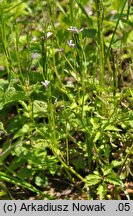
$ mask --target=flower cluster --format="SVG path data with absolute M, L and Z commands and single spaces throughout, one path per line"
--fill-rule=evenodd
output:
M 51 37 L 52 33 L 53 34 L 52 32 L 48 32 L 46 35 L 46 39 L 49 39 L 47 38 Z
M 44 86 L 46 89 L 47 91 L 50 81 L 46 80 L 43 82 L 44 81 L 41 82 Z
M 47 36 L 41 36 L 41 40 L 44 40 L 42 41 L 47 40 L 52 36 L 53 33 L 51 32 L 49 32 L 45 35 Z
M 79 31 L 77 28 L 78 27 L 73 26 L 75 27 L 71 26 L 67 29 L 73 33 L 79 34 L 78 33 L 84 30 L 83 29 L 82 27 Z
M 70 41 L 67 41 L 68 46 L 71 48 L 72 48 L 76 45 L 73 43 L 73 40 L 68 40 Z
M 31 56 L 32 60 L 37 59 L 41 56 L 40 55 L 39 53 L 31 53 Z

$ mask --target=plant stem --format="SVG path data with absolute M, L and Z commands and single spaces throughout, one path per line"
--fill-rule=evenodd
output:
M 74 12 L 73 14 L 74 10 L 74 4 L 73 0 L 70 0 L 70 14 L 72 25 L 74 25 Z
M 103 28 L 103 20 L 104 14 L 103 1 L 101 0 L 95 0 L 96 4 L 97 12 L 97 18 L 98 34 L 98 41 L 99 51 L 99 55 L 100 71 L 100 83 L 102 86 L 104 82 L 105 66 L 105 62 L 104 47 L 104 43 Z
M 123 12 L 126 4 L 127 0 L 125 0 L 125 1 L 122 8 L 119 16 L 114 30 L 110 43 L 108 49 L 105 59 L 105 64 L 108 56 L 109 56 L 111 48 L 114 38 L 116 31 L 118 26 Z

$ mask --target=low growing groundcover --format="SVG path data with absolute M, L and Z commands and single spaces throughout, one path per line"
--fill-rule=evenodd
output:
M 132 86 L 133 76 L 133 0 L 62 0 L 58 1 L 52 0 L 40 0 L 36 1 L 26 0 L 1 0 L 0 5 L 0 120 L 0 199 L 93 199 L 107 200 L 116 199 L 133 199 L 133 143 L 133 90 Z

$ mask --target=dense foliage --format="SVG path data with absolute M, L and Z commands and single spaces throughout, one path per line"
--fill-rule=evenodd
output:
M 32 196 L 36 199 L 133 199 L 132 179 L 133 173 L 132 166 L 133 144 L 133 90 L 132 86 L 133 72 L 133 5 L 132 0 L 60 0 L 40 0 L 36 1 L 28 0 L 0 0 L 0 7 L 0 122 L 0 199 L 28 199 Z

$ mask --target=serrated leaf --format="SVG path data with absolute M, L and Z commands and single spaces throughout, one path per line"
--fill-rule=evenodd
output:
M 110 153 L 110 145 L 108 144 L 107 143 L 104 147 L 104 155 L 105 155 L 107 159 L 109 159 Z
M 44 186 L 48 185 L 48 181 L 47 177 L 42 176 L 44 177 L 43 178 L 39 176 L 36 176 L 35 179 L 35 184 L 38 186 L 46 185 Z
M 90 123 L 92 124 L 93 128 L 93 130 L 95 130 L 99 128 L 99 124 L 97 119 L 95 118 L 90 118 Z
M 120 166 L 122 163 L 122 161 L 113 160 L 111 163 L 111 166 L 114 167 Z
M 112 171 L 112 167 L 108 166 L 101 168 L 104 176 L 105 176 L 109 175 Z
M 103 200 L 104 199 L 106 194 L 107 194 L 107 186 L 104 182 L 103 184 L 98 186 L 97 191 L 98 196 L 99 195 L 100 200 Z
M 120 187 L 121 183 L 120 180 L 118 176 L 115 174 L 113 173 L 111 174 L 104 178 L 106 179 L 103 179 L 107 182 L 108 182 L 114 185 L 119 185 Z
M 12 102 L 16 102 L 20 100 L 23 100 L 25 97 L 25 93 L 22 91 L 16 91 L 16 89 L 12 87 L 10 88 L 4 93 L 3 98 L 3 105 L 5 105 Z
M 34 103 L 33 108 L 33 112 L 37 114 L 37 113 L 41 112 L 42 113 L 46 113 L 47 111 L 47 103 L 43 101 L 37 100 L 35 100 Z
M 99 172 L 98 172 L 96 169 L 93 173 L 98 176 L 100 176 Z
M 27 124 L 29 123 L 25 124 L 24 125 L 15 135 L 14 138 L 15 139 L 24 135 L 25 134 L 26 134 L 32 131 L 33 129 L 34 128 L 32 123 Z
M 70 105 L 70 109 L 74 109 L 77 108 L 77 104 L 78 103 L 74 102 Z
M 101 176 L 93 174 L 91 174 L 86 177 L 86 178 L 88 186 L 96 185 L 96 184 L 100 183 L 101 179 Z
M 113 125 L 109 125 L 105 127 L 104 131 L 114 131 L 118 132 L 122 130 L 120 129 L 119 129 Z
M 99 131 L 98 131 L 95 136 L 94 140 L 92 141 L 95 143 L 98 141 L 101 136 L 101 132 Z

